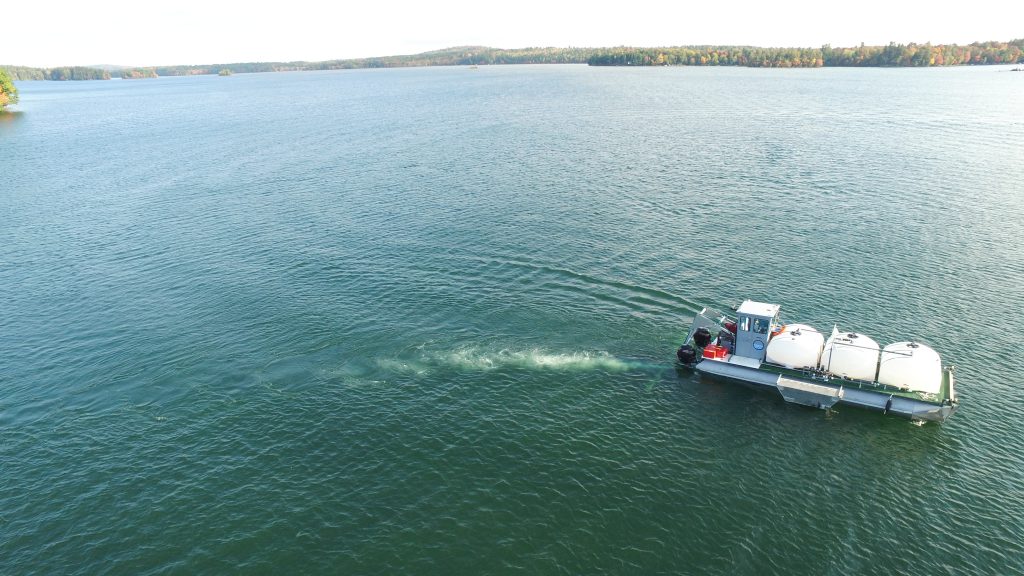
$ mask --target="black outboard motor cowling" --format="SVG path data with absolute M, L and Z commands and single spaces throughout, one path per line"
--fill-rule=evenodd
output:
M 691 345 L 682 345 L 677 352 L 677 356 L 680 362 L 687 365 L 691 365 L 695 363 L 697 358 L 697 352 Z
M 711 340 L 711 335 L 709 329 L 706 327 L 699 327 L 695 332 L 693 336 L 694 343 L 700 348 L 705 348 L 710 344 Z

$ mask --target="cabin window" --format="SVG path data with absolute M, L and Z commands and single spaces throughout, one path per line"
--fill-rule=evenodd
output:
M 768 332 L 769 324 L 769 320 L 766 318 L 755 318 L 753 322 L 753 332 L 760 334 L 765 334 Z
M 750 318 L 746 316 L 740 316 L 738 320 L 739 320 L 739 331 L 750 331 Z

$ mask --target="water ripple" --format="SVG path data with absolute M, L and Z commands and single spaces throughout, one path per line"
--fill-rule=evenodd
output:
M 1020 573 L 1024 463 L 1018 447 L 1023 362 L 1013 354 L 1024 263 L 1013 235 L 1024 215 L 1020 83 L 990 67 L 941 70 L 602 69 L 552 66 L 382 70 L 160 79 L 145 83 L 24 83 L 21 119 L 2 129 L 11 150 L 0 161 L 7 187 L 0 192 L 0 352 L 0 430 L 0 573 L 299 573 L 816 573 Z M 672 354 L 691 314 L 706 304 L 722 309 L 747 297 L 780 302 L 788 318 L 824 327 L 836 322 L 886 341 L 920 338 L 957 365 L 963 406 L 949 423 L 925 426 L 846 408 L 825 413 L 673 367 Z

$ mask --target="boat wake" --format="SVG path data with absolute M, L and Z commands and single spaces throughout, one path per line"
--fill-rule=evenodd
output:
M 516 350 L 504 349 L 496 351 L 483 350 L 474 347 L 454 351 L 439 358 L 442 362 L 464 368 L 485 370 L 506 367 L 550 369 L 559 370 L 591 370 L 598 369 L 620 371 L 628 369 L 628 365 L 620 359 L 611 356 L 604 352 L 585 352 L 553 353 L 540 349 Z
M 392 370 L 422 372 L 443 367 L 477 371 L 485 371 L 511 368 L 532 370 L 583 371 L 593 370 L 614 371 L 627 371 L 632 366 L 626 361 L 603 352 L 553 352 L 539 348 L 521 349 L 504 348 L 496 350 L 472 346 L 445 351 L 424 351 L 419 358 L 407 360 L 395 359 L 378 360 L 378 365 L 382 368 Z

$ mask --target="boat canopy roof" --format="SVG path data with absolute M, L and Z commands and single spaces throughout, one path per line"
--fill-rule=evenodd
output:
M 740 314 L 774 318 L 779 312 L 780 306 L 776 304 L 772 304 L 757 302 L 750 300 L 746 300 L 737 308 L 737 313 Z

